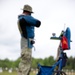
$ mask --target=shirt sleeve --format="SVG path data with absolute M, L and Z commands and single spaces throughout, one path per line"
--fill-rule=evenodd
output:
M 40 27 L 41 23 L 41 21 L 37 19 L 36 19 L 33 17 L 28 15 L 24 17 L 27 22 L 30 26 L 33 26 Z

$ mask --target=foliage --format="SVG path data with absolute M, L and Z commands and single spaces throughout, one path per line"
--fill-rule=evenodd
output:
M 48 57 L 43 59 L 40 58 L 36 59 L 38 58 L 32 58 L 32 68 L 35 68 L 33 69 L 37 68 L 38 63 L 40 63 L 40 64 L 45 66 L 49 66 L 53 65 L 56 61 L 53 56 Z M 0 58 L 0 67 L 4 68 L 2 69 L 9 68 L 7 69 L 11 68 L 15 68 L 18 67 L 20 60 L 20 58 L 18 58 L 18 59 L 14 61 L 7 59 L 1 60 Z M 75 71 L 75 57 L 72 57 L 72 56 L 68 58 L 66 66 L 63 68 L 68 69 L 74 69 Z
M 75 57 L 73 58 L 72 56 L 68 58 L 67 63 L 65 68 L 70 69 L 70 70 L 73 69 L 75 70 Z

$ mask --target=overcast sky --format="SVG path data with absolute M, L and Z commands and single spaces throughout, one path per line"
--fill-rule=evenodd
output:
M 32 6 L 34 14 L 32 14 L 32 16 L 40 20 L 42 24 L 41 24 L 40 28 L 35 28 L 35 50 L 36 48 L 35 52 L 33 48 L 33 51 L 32 56 L 36 58 L 43 58 L 47 57 L 51 55 L 55 57 L 56 59 L 58 44 L 59 46 L 59 41 L 51 40 L 50 41 L 50 37 L 51 37 L 53 32 L 55 32 L 57 37 L 58 36 L 59 36 L 62 30 L 68 28 L 66 27 L 70 27 L 71 31 L 71 39 L 73 42 L 71 44 L 71 50 L 66 50 L 65 52 L 67 53 L 68 57 L 71 56 L 75 57 L 75 0 L 0 0 L 0 59 L 10 58 L 8 59 L 12 60 L 16 60 L 19 56 L 20 58 L 20 51 L 21 53 L 20 46 L 20 38 L 21 38 L 20 34 L 18 30 L 17 23 L 17 19 L 18 15 L 22 13 L 22 10 L 21 10 L 25 4 L 28 4 Z M 64 25 L 65 23 L 65 27 L 64 29 Z

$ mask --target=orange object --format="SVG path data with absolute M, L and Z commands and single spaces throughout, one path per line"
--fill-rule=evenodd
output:
M 68 41 L 66 37 L 64 35 L 61 40 L 61 46 L 63 50 L 67 50 L 68 48 Z

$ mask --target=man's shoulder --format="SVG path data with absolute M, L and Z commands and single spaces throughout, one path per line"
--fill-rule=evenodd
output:
M 24 14 L 20 14 L 19 16 L 18 14 L 18 18 L 24 17 L 25 15 Z

